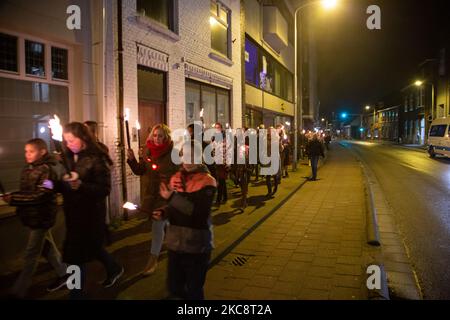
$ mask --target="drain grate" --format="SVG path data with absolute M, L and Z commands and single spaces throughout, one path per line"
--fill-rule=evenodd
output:
M 232 265 L 237 266 L 242 266 L 246 263 L 247 263 L 249 258 L 247 257 L 242 256 L 238 256 L 234 258 L 231 262 Z

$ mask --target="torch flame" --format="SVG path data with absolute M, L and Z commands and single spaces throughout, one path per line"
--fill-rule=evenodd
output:
M 54 119 L 50 119 L 49 122 L 49 128 L 51 129 L 52 135 L 52 139 L 55 140 L 62 142 L 63 138 L 62 137 L 62 133 L 63 131 L 62 126 L 61 126 L 59 117 L 55 114 L 54 117 Z
M 129 121 L 130 115 L 130 110 L 129 108 L 125 108 L 124 120 L 127 121 Z
M 142 129 L 141 128 L 140 124 L 138 120 L 136 120 L 136 129 L 138 130 Z
M 124 209 L 132 210 L 136 210 L 138 207 L 138 206 L 130 202 L 126 202 L 123 206 Z

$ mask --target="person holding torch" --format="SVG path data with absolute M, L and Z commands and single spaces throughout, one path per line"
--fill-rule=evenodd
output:
M 103 283 L 104 288 L 112 287 L 123 274 L 124 270 L 104 248 L 105 234 L 106 198 L 110 194 L 111 184 L 110 168 L 112 161 L 104 149 L 100 147 L 84 124 L 77 122 L 73 122 L 64 126 L 63 134 L 64 140 L 63 144 L 64 148 L 63 153 L 70 171 L 64 178 L 55 184 L 56 189 L 63 194 L 64 202 L 64 209 L 66 228 L 66 236 L 63 248 L 63 261 L 71 265 L 79 265 L 81 272 L 81 289 L 73 289 L 70 294 L 73 299 L 85 299 L 85 290 L 86 263 L 96 260 L 100 261 L 106 269 L 107 278 Z
M 173 163 L 171 157 L 173 146 L 173 142 L 170 135 L 170 129 L 164 124 L 157 124 L 152 129 L 146 141 L 146 150 L 138 162 L 132 149 L 129 149 L 127 155 L 128 159 L 127 161 L 133 173 L 143 177 L 143 187 L 142 212 L 151 212 L 155 209 L 165 206 L 168 202 L 159 195 L 159 186 L 161 182 L 168 183 L 171 176 L 178 171 L 178 166 Z M 155 272 L 158 263 L 158 259 L 162 246 L 165 235 L 165 227 L 168 221 L 164 220 L 152 221 L 152 230 L 151 253 L 146 266 L 142 274 L 147 276 Z

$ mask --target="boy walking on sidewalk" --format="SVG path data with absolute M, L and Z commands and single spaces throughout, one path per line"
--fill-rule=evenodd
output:
M 19 277 L 14 284 L 12 291 L 12 295 L 16 298 L 25 298 L 27 292 L 32 282 L 32 277 L 38 264 L 38 260 L 41 254 L 45 256 L 56 272 L 59 277 L 46 289 L 49 291 L 54 291 L 65 285 L 67 277 L 66 272 L 66 265 L 62 263 L 61 256 L 56 246 L 50 229 L 52 228 L 55 223 L 56 213 L 57 209 L 56 204 L 56 193 L 52 190 L 53 186 L 50 180 L 55 180 L 57 161 L 48 154 L 47 146 L 45 141 L 41 139 L 31 139 L 25 145 L 25 158 L 27 164 L 22 171 L 20 181 L 20 191 L 4 196 L 4 200 L 12 206 L 17 206 L 16 212 L 20 219 L 23 225 L 30 229 L 27 245 L 24 256 L 25 263 Z

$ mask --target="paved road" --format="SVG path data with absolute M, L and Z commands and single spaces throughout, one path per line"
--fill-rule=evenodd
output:
M 385 145 L 366 142 L 351 142 L 350 147 L 360 155 L 377 177 L 386 198 L 393 210 L 397 224 L 404 239 L 422 288 L 425 299 L 450 299 L 450 274 L 448 270 L 450 263 L 450 160 L 442 158 L 433 160 L 428 157 L 426 153 L 419 150 L 414 150 L 392 145 Z

